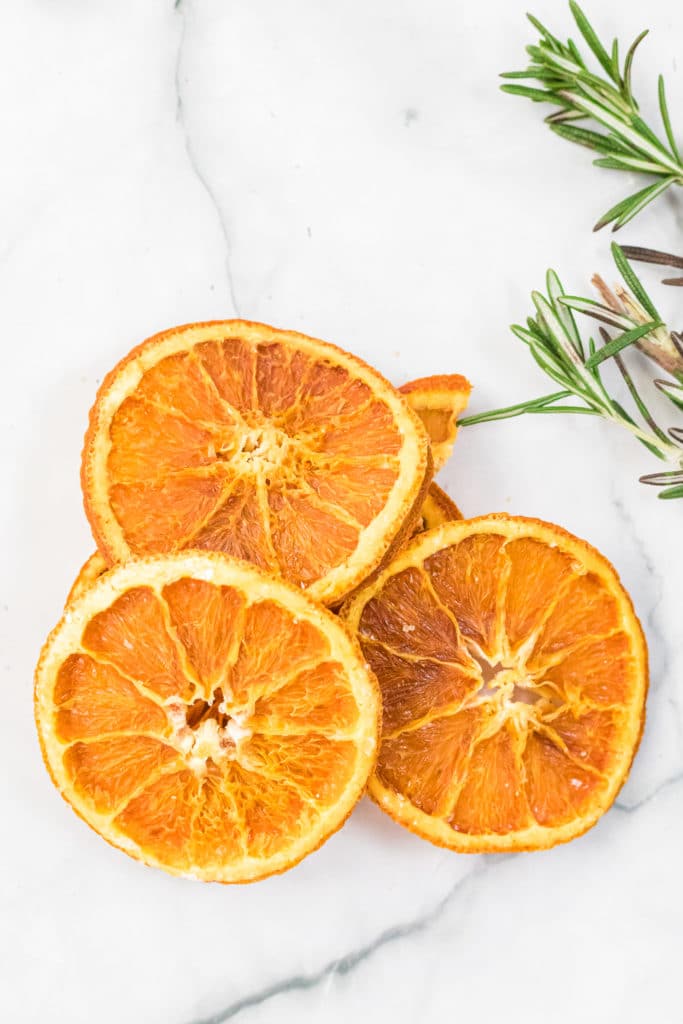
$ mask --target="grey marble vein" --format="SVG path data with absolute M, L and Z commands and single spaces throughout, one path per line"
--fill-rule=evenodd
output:
M 181 31 L 177 49 L 174 80 L 176 100 L 176 119 L 182 133 L 185 148 L 191 169 L 207 195 L 215 211 L 225 248 L 225 270 L 227 286 L 227 292 L 232 314 L 236 316 L 240 315 L 235 295 L 231 263 L 231 246 L 226 217 L 215 191 L 199 163 L 195 150 L 183 100 L 183 81 L 181 71 L 188 26 L 188 19 L 185 0 L 175 0 L 174 8 L 181 20 Z
M 507 854 L 479 860 L 477 866 L 456 882 L 440 900 L 423 914 L 410 921 L 387 928 L 370 942 L 363 946 L 329 962 L 317 971 L 310 974 L 297 974 L 240 998 L 211 1016 L 192 1020 L 189 1024 L 220 1024 L 236 1018 L 240 1014 L 288 992 L 313 990 L 325 981 L 335 976 L 343 977 L 351 973 L 361 964 L 369 960 L 382 948 L 425 931 L 439 919 L 452 902 L 474 883 L 475 879 L 489 871 L 496 865 L 508 860 L 511 855 Z

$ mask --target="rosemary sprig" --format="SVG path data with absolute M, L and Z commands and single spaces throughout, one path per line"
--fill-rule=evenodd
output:
M 609 50 L 600 40 L 578 3 L 571 0 L 569 5 L 580 34 L 600 66 L 601 71 L 591 71 L 577 45 L 570 39 L 563 43 L 532 15 L 527 16 L 541 37 L 537 43 L 526 48 L 531 60 L 527 68 L 521 71 L 503 73 L 502 78 L 537 81 L 538 87 L 515 83 L 502 85 L 503 91 L 553 105 L 558 109 L 545 119 L 553 131 L 561 137 L 597 151 L 600 155 L 594 162 L 597 166 L 649 175 L 653 180 L 643 188 L 623 199 L 604 214 L 594 226 L 595 231 L 612 222 L 614 232 L 630 221 L 646 206 L 673 185 L 683 185 L 683 159 L 674 135 L 667 103 L 663 76 L 658 78 L 658 98 L 665 139 L 661 138 L 640 116 L 638 104 L 633 96 L 631 76 L 635 52 L 649 30 L 641 32 L 629 49 L 620 66 L 618 40 L 614 40 Z M 575 124 L 584 119 L 605 131 L 597 131 Z
M 671 379 L 655 379 L 654 384 L 680 414 L 683 409 L 683 374 L 672 365 L 670 357 L 671 337 L 649 296 L 619 246 L 613 243 L 614 261 L 638 299 L 621 287 L 616 298 L 601 282 L 604 302 L 566 294 L 554 270 L 547 272 L 545 293 L 532 292 L 535 315 L 527 319 L 526 325 L 512 325 L 513 335 L 527 345 L 532 357 L 541 368 L 562 389 L 551 394 L 502 408 L 468 416 L 459 421 L 460 427 L 528 414 L 578 413 L 599 416 L 626 429 L 657 458 L 671 465 L 671 470 L 641 476 L 641 482 L 660 487 L 659 498 L 683 498 L 683 422 L 666 430 L 659 426 L 645 402 L 624 362 L 623 355 L 634 345 L 640 347 L 671 375 Z M 609 359 L 614 361 L 625 383 L 635 408 L 631 413 L 608 392 L 601 375 L 601 366 Z M 585 314 L 619 331 L 612 337 L 603 326 L 600 330 L 602 343 L 598 346 L 592 337 L 585 339 L 578 330 L 574 312 Z

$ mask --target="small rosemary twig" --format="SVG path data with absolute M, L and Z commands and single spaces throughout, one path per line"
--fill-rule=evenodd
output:
M 605 303 L 565 293 L 555 272 L 549 270 L 546 279 L 546 293 L 531 293 L 536 315 L 527 320 L 526 326 L 512 325 L 512 333 L 527 345 L 534 360 L 561 389 L 549 395 L 499 409 L 467 416 L 458 422 L 461 427 L 525 414 L 579 413 L 599 416 L 626 429 L 653 454 L 673 467 L 669 472 L 649 474 L 641 478 L 643 482 L 662 487 L 659 496 L 663 498 L 683 497 L 683 426 L 673 426 L 665 430 L 659 426 L 646 404 L 624 362 L 623 355 L 633 345 L 639 346 L 671 374 L 673 379 L 658 379 L 653 382 L 679 413 L 683 408 L 683 373 L 679 375 L 670 358 L 670 349 L 680 355 L 649 296 L 619 247 L 613 243 L 614 261 L 638 299 L 619 286 L 616 297 L 601 281 L 601 290 Z M 634 415 L 609 393 L 601 377 L 601 365 L 610 359 L 614 360 L 636 408 Z M 614 337 L 601 327 L 602 346 L 598 346 L 591 336 L 586 340 L 579 334 L 573 311 L 584 313 L 619 330 Z
M 503 91 L 553 105 L 558 109 L 545 119 L 552 130 L 563 138 L 594 150 L 600 155 L 594 162 L 597 166 L 647 175 L 653 180 L 643 188 L 622 200 L 605 213 L 596 223 L 594 231 L 612 222 L 615 231 L 627 223 L 646 206 L 673 185 L 683 185 L 683 159 L 673 132 L 662 75 L 658 80 L 659 107 L 665 138 L 661 138 L 640 116 L 638 104 L 633 96 L 631 76 L 634 53 L 648 31 L 642 32 L 631 45 L 621 66 L 619 59 L 619 47 L 616 38 L 609 49 L 602 43 L 578 3 L 571 0 L 569 5 L 580 34 L 601 69 L 592 71 L 576 44 L 570 39 L 563 43 L 532 15 L 527 16 L 540 36 L 537 43 L 526 48 L 531 60 L 526 70 L 503 73 L 505 79 L 536 81 L 539 85 L 509 83 L 502 86 Z M 577 125 L 577 121 L 588 121 L 604 131 L 597 131 Z

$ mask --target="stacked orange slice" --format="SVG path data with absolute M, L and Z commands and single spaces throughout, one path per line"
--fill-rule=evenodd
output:
M 287 869 L 324 841 L 344 821 L 362 792 L 375 759 L 378 722 L 378 687 L 355 642 L 332 614 L 290 585 L 244 563 L 212 553 L 192 552 L 129 561 L 107 572 L 73 598 L 43 650 L 36 677 L 36 714 L 44 759 L 56 786 L 77 812 L 106 840 L 142 861 L 174 873 L 223 882 L 245 882 Z
M 518 517 L 491 515 L 467 521 L 452 522 L 415 538 L 393 563 L 344 607 L 343 616 L 359 637 L 366 657 L 380 682 L 384 709 L 382 743 L 370 792 L 381 807 L 409 829 L 438 844 L 468 853 L 538 849 L 571 839 L 588 829 L 612 803 L 628 772 L 642 731 L 647 680 L 647 656 L 643 634 L 630 601 L 610 564 L 590 546 L 553 525 Z

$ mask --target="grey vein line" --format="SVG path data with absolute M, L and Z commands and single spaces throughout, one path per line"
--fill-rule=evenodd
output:
M 661 793 L 683 782 L 683 770 L 664 780 L 660 783 L 652 790 L 639 800 L 628 804 L 623 804 L 618 801 L 614 804 L 615 809 L 627 814 L 631 814 L 638 810 L 652 801 Z
M 193 145 L 183 100 L 183 91 L 181 69 L 187 33 L 187 15 L 184 0 L 175 0 L 174 8 L 181 20 L 181 29 L 176 58 L 174 81 L 176 100 L 176 120 L 182 132 L 185 149 L 192 172 L 200 183 L 211 203 L 215 212 L 224 244 L 225 254 L 224 262 L 227 285 L 228 298 L 235 316 L 240 316 L 235 296 L 233 277 L 231 267 L 231 246 L 227 222 L 217 196 L 206 175 L 200 166 Z
M 233 1019 L 239 1014 L 288 992 L 313 990 L 328 979 L 337 976 L 343 977 L 351 973 L 361 964 L 372 958 L 380 949 L 425 931 L 440 918 L 451 903 L 455 899 L 481 875 L 509 858 L 510 853 L 485 860 L 480 860 L 476 867 L 454 884 L 442 899 L 424 913 L 411 921 L 396 925 L 381 932 L 374 940 L 363 946 L 329 962 L 316 972 L 291 976 L 237 1000 L 214 1015 L 193 1020 L 188 1024 L 220 1024 Z

